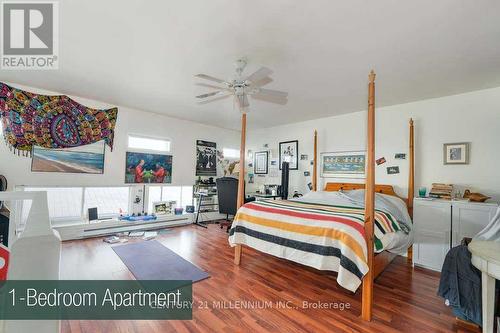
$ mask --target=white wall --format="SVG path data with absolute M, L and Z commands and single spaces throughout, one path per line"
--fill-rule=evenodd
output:
M 388 160 L 385 164 L 376 167 L 376 182 L 380 184 L 393 184 L 399 195 L 407 196 L 408 160 L 394 160 L 394 154 L 399 152 L 408 153 L 408 121 L 412 116 L 415 121 L 416 191 L 421 185 L 430 188 L 432 182 L 443 182 L 457 184 L 461 189 L 468 188 L 492 196 L 495 200 L 500 201 L 500 178 L 498 174 L 500 163 L 500 88 L 479 91 L 376 109 L 376 158 L 384 156 Z M 254 151 L 263 150 L 263 144 L 268 144 L 273 154 L 277 158 L 279 141 L 299 140 L 299 154 L 308 154 L 311 161 L 313 150 L 313 131 L 318 130 L 318 153 L 351 150 L 364 150 L 366 146 L 366 111 L 354 113 L 265 129 L 249 131 L 248 148 Z M 443 165 L 443 144 L 452 142 L 471 142 L 470 165 Z M 290 182 L 290 193 L 297 189 L 302 193 L 308 192 L 306 184 L 311 181 L 311 177 L 304 177 L 303 171 L 313 171 L 308 161 L 299 161 L 299 171 L 291 171 Z M 257 183 L 280 183 L 280 178 L 255 177 Z M 387 175 L 386 166 L 400 165 L 401 174 Z M 326 181 L 341 181 L 357 182 L 361 180 L 325 178 L 319 178 L 319 186 L 322 187 Z M 286 118 L 286 110 L 282 114 Z
M 125 172 L 125 154 L 127 150 L 127 137 L 128 133 L 161 138 L 169 138 L 172 142 L 170 154 L 173 155 L 172 185 L 187 185 L 194 184 L 195 178 L 195 145 L 196 139 L 201 139 L 216 142 L 218 150 L 224 147 L 239 149 L 239 132 L 210 126 L 151 113 L 118 106 L 118 115 L 113 152 L 106 145 L 105 166 L 104 175 L 51 173 L 37 173 L 31 172 L 31 158 L 14 155 L 4 143 L 2 138 L 0 145 L 0 173 L 7 177 L 10 189 L 18 185 L 107 186 L 124 184 Z M 72 96 L 78 102 L 90 107 L 99 108 L 108 108 L 114 106 L 100 102 Z M 15 87 L 38 93 L 51 94 L 55 93 L 14 84 L 10 84 Z

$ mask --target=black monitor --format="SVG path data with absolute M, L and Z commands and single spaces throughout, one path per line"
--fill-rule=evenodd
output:
M 89 222 L 96 221 L 98 220 L 98 211 L 97 207 L 93 207 L 95 208 L 89 208 L 88 211 L 88 216 Z

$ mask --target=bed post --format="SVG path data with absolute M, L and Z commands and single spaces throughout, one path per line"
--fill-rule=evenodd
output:
M 241 128 L 241 141 L 240 150 L 239 173 L 238 187 L 237 206 L 237 210 L 243 205 L 244 201 L 245 193 L 244 194 L 245 188 L 245 152 L 246 130 L 246 113 L 244 112 L 242 113 Z M 235 247 L 235 254 L 234 261 L 235 265 L 239 265 L 241 260 L 242 248 L 241 244 L 237 244 Z
M 415 171 L 414 160 L 414 123 L 413 119 L 410 119 L 409 124 L 409 168 L 408 191 L 408 212 L 413 221 L 413 210 L 414 188 L 414 175 Z M 411 245 L 407 251 L 407 259 L 409 263 L 412 263 L 413 255 L 413 249 Z
M 373 300 L 374 267 L 373 263 L 374 259 L 374 213 L 375 181 L 375 166 L 374 168 L 375 151 L 375 74 L 372 69 L 369 76 L 368 112 L 367 141 L 367 160 L 366 164 L 367 168 L 366 173 L 365 198 L 365 234 L 367 246 L 367 263 L 369 271 L 363 278 L 362 289 L 362 320 L 371 321 Z
M 314 147 L 313 166 L 313 170 L 312 189 L 313 191 L 317 191 L 317 130 L 315 130 L 314 133 Z

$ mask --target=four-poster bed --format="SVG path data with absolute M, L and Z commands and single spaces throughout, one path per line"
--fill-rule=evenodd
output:
M 240 265 L 243 244 L 263 252 L 323 270 L 337 271 L 337 281 L 340 285 L 354 292 L 362 282 L 362 319 L 371 321 L 373 300 L 373 281 L 397 255 L 387 251 L 402 246 L 408 250 L 408 256 L 411 260 L 411 237 L 403 226 L 408 225 L 411 230 L 411 218 L 414 187 L 414 154 L 413 121 L 410 121 L 408 198 L 401 200 L 390 185 L 375 185 L 375 75 L 372 70 L 369 77 L 368 119 L 366 180 L 365 184 L 347 183 L 327 183 L 323 191 L 317 192 L 317 131 L 314 132 L 314 163 L 312 185 L 313 190 L 306 200 L 279 201 L 250 203 L 241 207 L 243 200 L 246 114 L 242 118 L 242 142 L 240 156 L 240 166 L 238 202 L 239 209 L 230 232 L 229 243 L 235 247 L 235 264 Z M 375 193 L 379 193 L 388 204 L 385 210 L 375 206 Z M 359 200 L 349 193 L 364 195 L 364 200 Z M 357 190 L 364 190 L 364 194 Z

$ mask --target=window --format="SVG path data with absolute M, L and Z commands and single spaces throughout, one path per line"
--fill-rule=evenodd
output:
M 181 207 L 181 199 L 182 187 L 178 186 L 164 186 L 162 189 L 162 201 L 175 201 L 176 203 L 176 207 Z
M 53 225 L 58 226 L 74 222 L 82 223 L 87 218 L 87 209 L 93 207 L 97 207 L 99 216 L 104 218 L 115 217 L 119 215 L 121 209 L 123 213 L 127 213 L 129 204 L 129 187 L 30 187 L 25 187 L 24 191 L 46 191 L 48 200 L 49 216 Z M 31 201 L 25 200 L 22 205 L 22 225 L 26 222 L 31 205 Z
M 223 147 L 223 152 L 224 158 L 239 158 L 240 156 L 240 152 L 238 149 L 224 148 Z
M 81 220 L 82 212 L 82 188 L 64 188 L 60 187 L 52 188 L 26 187 L 24 191 L 47 191 L 49 214 L 51 221 L 56 225 L 61 222 L 76 221 Z M 25 201 L 23 204 L 23 209 L 22 218 L 23 224 L 26 220 L 31 206 L 31 201 Z
M 143 150 L 151 150 L 165 152 L 169 152 L 171 143 L 169 140 L 161 139 L 157 139 L 137 136 L 133 135 L 128 135 L 128 148 Z
M 193 205 L 193 186 L 148 186 L 148 194 L 147 213 L 153 213 L 153 202 L 162 201 L 176 201 L 176 207 L 180 207 L 185 208 L 186 205 Z
M 128 212 L 129 198 L 129 187 L 94 187 L 92 188 L 85 188 L 84 199 L 84 216 L 87 216 L 89 208 L 97 207 L 99 218 L 106 218 L 119 216 L 121 212 L 124 214 Z
M 155 202 L 162 201 L 161 197 L 162 193 L 162 189 L 161 186 L 149 186 L 148 189 L 148 200 L 147 211 L 149 214 L 153 213 L 153 202 Z
M 181 201 L 181 207 L 185 208 L 188 205 L 192 205 L 193 203 L 193 187 L 191 186 L 182 186 Z
M 78 223 L 86 223 L 89 208 L 97 207 L 99 218 L 111 218 L 118 217 L 120 213 L 127 214 L 130 202 L 130 186 L 110 187 L 34 187 L 22 187 L 17 189 L 28 191 L 46 191 L 48 200 L 49 216 L 51 221 L 54 226 L 59 226 Z M 176 201 L 176 206 L 185 208 L 186 205 L 192 205 L 193 199 L 192 190 L 192 186 L 146 186 L 148 201 L 144 208 L 145 212 L 152 213 L 152 203 L 158 201 Z M 25 200 L 19 207 L 21 221 L 21 225 L 26 222 L 31 205 L 31 200 Z

